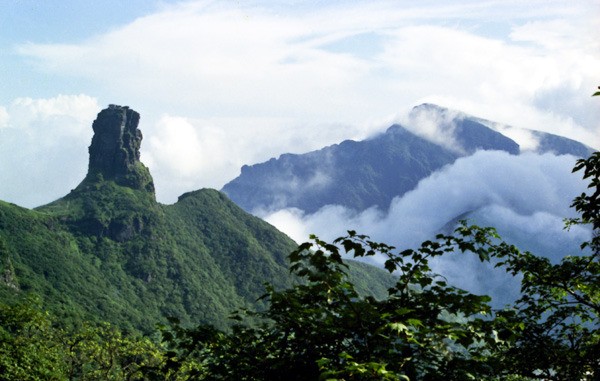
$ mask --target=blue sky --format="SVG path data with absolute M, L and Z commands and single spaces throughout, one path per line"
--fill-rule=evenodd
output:
M 0 199 L 31 207 L 52 201 L 70 191 L 85 175 L 93 118 L 110 103 L 128 105 L 143 114 L 140 127 L 144 135 L 142 158 L 154 175 L 159 201 L 171 203 L 183 192 L 204 187 L 218 188 L 238 174 L 240 166 L 266 160 L 285 152 L 304 152 L 349 138 L 360 139 L 385 129 L 391 123 L 401 121 L 413 105 L 430 102 L 510 125 L 547 131 L 578 139 L 600 149 L 600 109 L 590 95 L 600 83 L 600 44 L 596 35 L 600 25 L 600 1 L 421 1 L 283 1 L 171 1 L 1 0 L 0 9 Z
M 4 76 L 0 88 L 0 101 L 5 104 L 18 97 L 54 97 L 58 88 L 63 92 L 79 91 L 75 81 L 64 81 L 60 82 L 50 81 L 44 74 L 29 68 L 17 51 L 18 46 L 29 43 L 47 44 L 58 43 L 80 43 L 88 38 L 108 32 L 130 22 L 135 19 L 159 10 L 168 3 L 164 2 L 138 0 L 118 1 L 114 0 L 94 1 L 68 0 L 2 0 L 0 4 L 0 23 L 2 32 L 0 36 L 0 66 L 4 73 L 11 73 Z

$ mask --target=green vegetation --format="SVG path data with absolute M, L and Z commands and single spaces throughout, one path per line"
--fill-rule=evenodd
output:
M 184 322 L 209 323 L 221 328 L 228 327 L 227 316 L 237 308 L 264 308 L 266 303 L 256 301 L 264 292 L 263 283 L 267 281 L 280 288 L 288 288 L 298 281 L 289 273 L 286 256 L 297 246 L 294 242 L 265 222 L 244 212 L 218 191 L 202 190 L 185 194 L 173 205 L 161 205 L 155 201 L 153 192 L 120 185 L 97 176 L 94 180 L 89 177 L 66 197 L 34 210 L 30 210 L 6 203 L 0 202 L 0 297 L 4 302 L 14 302 L 33 292 L 40 296 L 43 307 L 57 316 L 65 327 L 78 325 L 83 321 L 99 323 L 106 321 L 128 332 L 154 332 L 157 323 L 165 323 L 167 317 L 175 317 Z M 382 271 L 356 264 L 356 278 L 369 279 L 368 283 L 362 280 L 362 291 L 383 297 L 392 277 L 382 278 Z
M 597 380 L 600 366 L 600 262 L 600 155 L 600 151 L 588 159 L 579 161 L 575 170 L 583 170 L 592 192 L 577 197 L 572 205 L 581 215 L 567 224 L 591 224 L 594 234 L 592 240 L 583 243 L 584 255 L 566 257 L 557 265 L 499 240 L 494 229 L 461 224 L 453 235 L 438 235 L 435 240 L 424 242 L 419 249 L 401 251 L 352 232 L 330 244 L 316 238 L 297 247 L 289 256 L 290 268 L 303 281 L 285 289 L 268 284 L 263 298 L 267 303 L 267 309 L 241 309 L 232 316 L 235 323 L 226 331 L 204 323 L 192 328 L 174 318 L 151 336 L 138 336 L 107 324 L 84 324 L 65 328 L 55 316 L 44 311 L 39 300 L 30 296 L 17 303 L 0 304 L 0 380 L 397 380 Z M 483 261 L 493 261 L 510 273 L 522 275 L 522 297 L 511 308 L 495 311 L 489 306 L 490 298 L 471 294 L 447 284 L 444 278 L 431 272 L 429 260 L 454 251 L 476 256 Z M 387 297 L 379 299 L 358 293 L 351 278 L 343 252 L 359 257 L 381 254 L 387 257 L 385 268 L 399 275 Z M 194 192 L 181 199 L 197 206 L 170 211 L 210 232 L 218 228 L 195 214 L 223 198 L 218 192 Z M 4 209 L 31 215 L 27 223 L 35 231 L 37 223 L 48 223 L 36 213 L 4 205 Z M 5 274 L 10 271 L 11 243 L 0 245 Z M 227 271 L 237 271 L 233 264 Z
M 0 379 L 5 380 L 135 380 L 148 379 L 164 360 L 164 352 L 151 339 L 132 335 L 124 336 L 121 331 L 107 324 L 96 326 L 84 325 L 75 331 L 66 331 L 55 326 L 56 321 L 40 308 L 39 299 L 27 298 L 14 306 L 0 305 Z
M 286 261 L 283 252 L 293 244 L 267 224 L 246 214 L 216 191 L 204 190 L 183 195 L 174 206 L 159 206 L 148 193 L 101 180 L 87 181 L 63 199 L 34 211 L 0 202 L 0 380 L 481 380 L 599 380 L 600 361 L 600 151 L 574 166 L 589 182 L 589 193 L 583 193 L 571 203 L 581 217 L 567 220 L 567 225 L 590 225 L 594 236 L 581 245 L 582 255 L 567 256 L 559 263 L 553 263 L 502 241 L 494 229 L 461 224 L 452 235 L 440 235 L 416 249 L 400 250 L 351 232 L 329 244 L 315 237 L 292 250 Z M 522 278 L 522 296 L 510 308 L 492 310 L 489 297 L 474 295 L 450 285 L 429 267 L 429 261 L 452 252 L 474 255 Z M 359 257 L 384 255 L 386 270 L 398 276 L 377 278 L 372 268 L 343 259 L 344 254 Z M 378 287 L 388 287 L 386 296 L 377 295 Z M 255 283 L 267 279 L 266 292 Z M 233 310 L 232 324 L 223 320 Z M 150 325 L 165 321 L 157 331 Z
M 574 170 L 584 170 L 584 178 L 590 180 L 591 195 L 583 194 L 572 203 L 581 216 L 567 224 L 591 224 L 594 232 L 592 240 L 581 245 L 592 249 L 587 255 L 565 257 L 561 263 L 555 264 L 503 242 L 493 228 L 462 225 L 451 235 L 438 235 L 435 240 L 424 242 L 419 249 L 400 251 L 352 232 L 330 244 L 316 238 L 299 246 L 290 256 L 292 272 L 308 281 L 285 291 L 269 286 L 265 298 L 271 302 L 267 311 L 241 313 L 231 332 L 224 332 L 205 325 L 186 330 L 177 324 L 162 334 L 173 356 L 166 369 L 174 373 L 190 362 L 200 365 L 192 378 L 207 380 L 531 380 L 598 380 L 600 365 L 600 262 L 600 151 L 587 160 L 580 160 Z M 455 251 L 478 256 L 481 261 L 493 261 L 510 273 L 522 275 L 522 297 L 510 308 L 493 312 L 488 296 L 476 296 L 447 284 L 444 278 L 430 271 L 429 260 Z M 400 274 L 396 285 L 390 288 L 388 297 L 380 300 L 360 296 L 347 276 L 347 266 L 342 257 L 342 251 L 360 257 L 381 254 L 387 257 L 386 270 Z M 263 324 L 250 326 L 243 323 L 246 317 L 262 320 Z

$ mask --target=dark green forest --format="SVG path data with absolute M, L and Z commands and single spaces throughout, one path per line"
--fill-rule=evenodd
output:
M 589 181 L 590 191 L 579 196 L 571 203 L 580 216 L 567 221 L 567 225 L 590 224 L 594 232 L 593 238 L 581 245 L 590 254 L 566 256 L 559 264 L 520 250 L 500 239 L 493 229 L 463 224 L 451 235 L 440 235 L 423 243 L 419 249 L 401 251 L 352 232 L 330 244 L 316 238 L 297 247 L 289 256 L 290 270 L 305 281 L 288 288 L 267 285 L 263 298 L 268 307 L 264 310 L 240 309 L 231 316 L 233 324 L 224 330 L 208 324 L 190 326 L 173 319 L 149 335 L 132 334 L 107 323 L 89 322 L 66 328 L 56 316 L 44 310 L 35 296 L 29 296 L 15 303 L 3 303 L 0 307 L 0 371 L 4 380 L 267 380 L 482 380 L 598 380 L 600 337 L 598 332 L 600 307 L 600 181 L 600 156 L 598 152 L 586 160 L 580 160 L 575 168 Z M 428 263 L 431 259 L 455 251 L 477 256 L 483 261 L 492 261 L 510 273 L 522 275 L 522 296 L 513 306 L 499 310 L 492 310 L 489 297 L 474 295 L 445 283 L 444 278 L 432 273 Z M 361 296 L 348 276 L 348 267 L 342 253 L 363 257 L 379 253 L 387 256 L 386 270 L 400 274 L 386 297 Z M 3 242 L 4 280 L 6 288 L 16 287 L 6 246 Z
M 271 226 L 241 210 L 218 191 L 202 190 L 183 195 L 177 204 L 167 206 L 156 203 L 150 193 L 117 185 L 111 181 L 102 181 L 80 187 L 61 200 L 33 211 L 0 202 L 0 241 L 1 269 L 4 275 L 0 295 L 2 302 L 16 301 L 31 293 L 37 294 L 45 307 L 67 326 L 74 326 L 83 321 L 99 323 L 106 321 L 128 332 L 150 333 L 170 315 L 187 322 L 205 322 L 224 328 L 228 325 L 224 318 L 237 308 L 267 306 L 264 302 L 255 302 L 264 292 L 263 282 L 268 281 L 280 288 L 288 288 L 298 281 L 289 274 L 286 256 L 296 246 L 294 242 Z M 357 262 L 354 266 L 362 281 L 363 291 L 383 295 L 392 278 L 381 278 L 381 271 Z
M 267 281 L 279 288 L 288 288 L 299 282 L 299 278 L 289 273 L 287 255 L 295 248 L 296 243 L 264 221 L 245 212 L 217 190 L 204 189 L 183 194 L 175 204 L 163 205 L 156 201 L 152 176 L 138 156 L 142 138 L 138 128 L 139 114 L 127 107 L 113 105 L 99 113 L 92 127 L 95 133 L 91 143 L 88 174 L 81 183 L 66 196 L 46 205 L 30 210 L 0 201 L 0 264 L 4 277 L 0 291 L 0 300 L 10 304 L 35 294 L 43 307 L 55 316 L 66 327 L 75 327 L 82 322 L 99 323 L 107 322 L 128 333 L 151 333 L 170 316 L 187 323 L 207 323 L 223 329 L 229 326 L 226 317 L 237 308 L 266 308 L 267 302 L 257 300 L 264 292 L 263 284 Z M 384 296 L 393 279 L 381 270 L 355 262 L 352 267 L 363 293 Z
M 91 164 L 87 178 L 66 197 L 33 211 L 0 202 L 0 380 L 596 380 L 600 379 L 600 183 L 600 151 L 578 161 L 574 169 L 589 185 L 588 191 L 570 202 L 579 217 L 566 220 L 565 227 L 588 225 L 593 233 L 590 241 L 581 243 L 581 253 L 567 253 L 559 264 L 504 242 L 493 228 L 461 223 L 452 234 L 440 234 L 415 249 L 394 248 L 353 231 L 331 243 L 315 237 L 299 246 L 266 223 L 245 213 L 218 191 L 204 190 L 183 194 L 175 205 L 156 204 L 150 174 L 134 156 L 126 171 L 108 178 Z M 475 256 L 521 279 L 521 297 L 510 306 L 495 310 L 488 295 L 475 295 L 447 283 L 442 274 L 434 274 L 429 264 L 432 259 L 452 253 Z M 346 258 L 386 257 L 385 272 Z

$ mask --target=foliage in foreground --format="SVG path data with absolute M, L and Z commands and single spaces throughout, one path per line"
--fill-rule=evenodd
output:
M 0 305 L 0 380 L 142 380 L 157 374 L 153 370 L 163 362 L 164 355 L 160 347 L 148 338 L 124 335 L 120 330 L 107 324 L 96 326 L 85 325 L 73 331 L 68 332 L 56 326 L 56 322 L 47 312 L 43 311 L 37 298 L 30 298 L 12 306 Z
M 600 251 L 600 152 L 576 165 L 590 182 L 591 194 L 583 194 L 574 200 L 573 206 L 580 214 L 580 218 L 569 220 L 568 224 L 591 224 L 594 234 L 591 240 L 582 244 L 586 255 L 566 257 L 557 265 L 501 241 L 493 229 L 462 225 L 451 235 L 438 235 L 435 240 L 424 242 L 419 249 L 400 251 L 352 232 L 330 244 L 313 237 L 312 242 L 302 244 L 290 254 L 291 271 L 307 281 L 290 289 L 278 290 L 268 284 L 265 298 L 270 307 L 262 312 L 240 311 L 233 317 L 238 321 L 228 332 L 206 325 L 188 329 L 176 323 L 161 329 L 162 341 L 127 335 L 110 325 L 82 326 L 66 331 L 33 299 L 14 305 L 0 305 L 0 380 L 370 380 L 533 380 L 598 380 L 600 346 L 600 265 L 598 259 Z M 510 309 L 492 311 L 488 296 L 477 296 L 447 284 L 444 278 L 431 272 L 430 259 L 456 251 L 478 256 L 483 262 L 492 260 L 511 274 L 522 274 L 522 296 Z M 398 275 L 397 282 L 383 299 L 359 295 L 346 273 L 348 268 L 342 253 L 363 257 L 377 254 L 386 256 L 385 269 Z M 261 322 L 250 326 L 246 321 Z
M 232 332 L 224 332 L 205 326 L 187 330 L 177 325 L 163 334 L 174 358 L 167 367 L 174 372 L 185 361 L 194 359 L 203 365 L 194 378 L 209 380 L 470 380 L 480 379 L 511 380 L 539 379 L 548 380 L 597 380 L 600 376 L 600 333 L 600 265 L 598 261 L 600 250 L 600 152 L 587 159 L 578 161 L 574 171 L 583 170 L 592 193 L 576 197 L 572 205 L 582 217 L 568 221 L 568 225 L 592 224 L 593 234 L 591 241 L 583 243 L 584 255 L 566 257 L 558 264 L 519 249 L 500 240 L 494 229 L 462 225 L 451 235 L 438 235 L 435 241 L 424 242 L 419 249 L 400 251 L 352 232 L 330 244 L 313 237 L 312 242 L 302 244 L 290 255 L 291 271 L 306 279 L 307 283 L 279 292 L 270 286 L 264 297 L 270 301 L 270 308 L 263 312 L 246 312 L 236 317 L 242 322 L 234 327 Z M 433 273 L 428 265 L 431 259 L 454 251 L 475 254 L 483 261 L 492 261 L 508 272 L 522 275 L 522 297 L 510 308 L 492 312 L 488 296 L 476 296 L 447 284 L 444 278 Z M 386 256 L 385 268 L 399 275 L 397 283 L 383 300 L 359 296 L 347 277 L 342 252 L 358 257 L 378 254 Z M 264 323 L 257 328 L 243 325 L 244 316 L 262 319 Z
M 0 305 L 0 380 L 424 380 L 600 380 L 600 262 L 600 151 L 588 159 L 578 161 L 574 171 L 583 170 L 583 177 L 589 181 L 590 192 L 577 196 L 572 205 L 581 216 L 567 221 L 567 226 L 581 224 L 592 225 L 593 238 L 582 244 L 583 255 L 566 257 L 556 264 L 501 241 L 493 229 L 462 225 L 451 235 L 438 235 L 435 240 L 424 242 L 419 249 L 400 251 L 352 232 L 330 244 L 313 237 L 312 242 L 302 244 L 290 254 L 291 271 L 307 281 L 282 292 L 269 285 L 263 298 L 269 302 L 268 309 L 260 312 L 240 311 L 233 317 L 240 322 L 227 332 L 205 325 L 190 329 L 175 323 L 161 330 L 161 344 L 144 337 L 127 336 L 111 326 L 82 326 L 68 332 L 58 327 L 53 319 L 32 299 L 17 305 Z M 483 261 L 492 261 L 508 272 L 522 275 L 522 297 L 509 309 L 494 312 L 489 305 L 490 297 L 473 295 L 448 284 L 429 267 L 429 260 L 456 251 L 476 255 Z M 347 265 L 342 258 L 343 252 L 358 257 L 384 254 L 386 270 L 398 274 L 397 282 L 383 299 L 360 296 L 347 276 Z M 248 320 L 263 322 L 252 326 L 243 323 Z

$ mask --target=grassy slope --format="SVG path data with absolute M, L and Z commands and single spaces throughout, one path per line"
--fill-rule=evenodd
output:
M 168 316 L 175 316 L 186 322 L 208 322 L 222 327 L 227 324 L 226 316 L 236 308 L 256 305 L 256 300 L 264 291 L 263 282 L 270 282 L 283 289 L 296 281 L 289 274 L 285 257 L 296 246 L 294 242 L 265 222 L 246 213 L 217 191 L 203 190 L 187 193 L 174 206 L 155 203 L 153 194 L 117 185 L 109 181 L 84 183 L 66 197 L 33 211 L 0 201 L 1 272 L 12 271 L 21 291 L 17 292 L 5 282 L 0 287 L 0 299 L 9 301 L 29 292 L 40 294 L 46 307 L 56 314 L 67 324 L 76 324 L 82 320 L 108 321 L 128 330 L 151 331 Z M 351 272 L 362 288 L 376 295 L 383 295 L 390 282 L 383 272 L 357 264 Z

